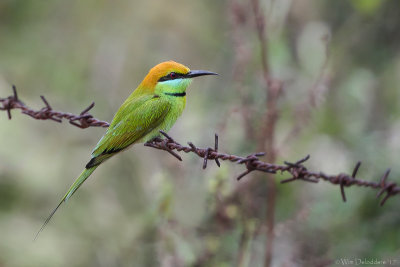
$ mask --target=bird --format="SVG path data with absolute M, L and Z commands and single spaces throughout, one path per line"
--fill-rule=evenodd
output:
M 137 143 L 145 143 L 160 137 L 160 131 L 168 132 L 175 122 L 181 116 L 186 104 L 186 90 L 193 78 L 208 75 L 218 75 L 217 73 L 203 70 L 191 70 L 184 65 L 171 60 L 159 63 L 151 69 L 139 85 L 124 102 L 116 113 L 106 132 L 98 142 L 91 154 L 91 157 L 85 168 L 69 189 L 56 207 L 49 215 L 36 235 L 35 240 L 52 218 L 61 205 L 69 200 L 78 189 L 95 170 L 99 166 L 108 159 Z

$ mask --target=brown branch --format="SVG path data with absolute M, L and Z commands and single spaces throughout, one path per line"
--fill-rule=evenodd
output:
M 242 118 L 246 137 L 251 140 L 255 139 L 256 134 L 254 125 L 254 110 L 252 110 L 253 102 L 248 91 L 243 84 L 246 77 L 249 63 L 251 62 L 252 54 L 252 49 L 247 41 L 245 33 L 248 33 L 247 27 L 248 21 L 246 17 L 248 16 L 247 4 L 240 3 L 236 1 L 232 0 L 229 3 L 229 10 L 231 29 L 231 37 L 234 50 L 232 77 L 234 84 L 239 95 L 240 105 L 234 109 L 242 116 Z M 226 124 L 227 116 L 224 116 Z M 233 114 L 230 112 L 226 114 Z
M 265 156 L 265 152 L 254 153 L 244 157 L 218 152 L 218 137 L 216 134 L 214 148 L 199 148 L 189 141 L 188 146 L 183 146 L 163 131 L 159 132 L 166 137 L 165 139 L 157 138 L 145 144 L 147 146 L 166 151 L 170 153 L 179 160 L 183 160 L 175 151 L 179 152 L 192 153 L 203 159 L 203 168 L 206 168 L 209 160 L 214 160 L 219 167 L 221 161 L 228 161 L 244 165 L 247 169 L 237 177 L 238 181 L 251 172 L 256 171 L 272 174 L 281 173 L 289 173 L 291 177 L 280 182 L 286 183 L 298 180 L 308 182 L 317 183 L 321 180 L 340 186 L 343 201 L 346 201 L 344 187 L 349 187 L 354 185 L 359 186 L 368 187 L 379 190 L 377 194 L 378 198 L 385 194 L 380 203 L 382 205 L 386 202 L 389 197 L 400 194 L 400 187 L 394 182 L 388 182 L 387 179 L 390 172 L 390 168 L 386 171 L 379 182 L 372 182 L 355 178 L 361 163 L 357 163 L 351 175 L 343 173 L 336 175 L 328 175 L 322 172 L 315 172 L 309 171 L 303 164 L 311 157 L 308 156 L 294 163 L 286 162 L 282 165 L 261 161 L 258 157 Z M 14 95 L 6 98 L 0 98 L 1 105 L 0 110 L 4 110 L 8 112 L 10 120 L 11 116 L 10 110 L 15 109 L 21 109 L 23 113 L 29 115 L 35 119 L 42 120 L 50 119 L 59 122 L 64 118 L 69 120 L 71 124 L 80 128 L 85 128 L 95 126 L 107 127 L 110 123 L 93 118 L 88 112 L 95 104 L 92 104 L 78 115 L 65 112 L 54 111 L 43 96 L 42 99 L 46 106 L 37 112 L 28 107 L 19 100 L 15 87 L 13 87 Z M 78 120 L 81 124 L 74 123 Z
M 260 134 L 259 144 L 259 149 L 262 150 L 268 151 L 267 160 L 272 163 L 275 163 L 276 159 L 275 134 L 277 121 L 280 113 L 277 107 L 277 103 L 282 90 L 282 81 L 273 78 L 270 72 L 270 68 L 268 60 L 268 40 L 265 29 L 266 27 L 266 19 L 262 9 L 261 9 L 259 0 L 251 0 L 251 4 L 255 21 L 255 30 L 257 33 L 261 54 L 261 62 L 265 87 L 267 96 L 266 103 L 266 112 L 263 119 L 263 123 Z M 267 231 L 264 265 L 266 267 L 271 266 L 274 240 L 275 239 L 274 232 L 276 200 L 276 185 L 271 174 L 268 174 L 267 189 L 268 200 L 266 206 L 266 218 L 265 223 Z
M 20 109 L 22 113 L 30 116 L 35 119 L 40 120 L 52 120 L 61 123 L 62 119 L 66 119 L 73 125 L 80 128 L 97 127 L 109 127 L 109 122 L 99 120 L 93 117 L 88 111 L 94 107 L 94 102 L 85 109 L 78 115 L 70 113 L 58 111 L 54 111 L 44 96 L 40 96 L 45 105 L 42 109 L 36 111 L 31 108 L 27 106 L 19 99 L 17 93 L 16 88 L 13 84 L 12 88 L 13 90 L 13 95 L 5 98 L 0 98 L 0 110 L 7 111 L 9 120 L 11 117 L 11 109 Z

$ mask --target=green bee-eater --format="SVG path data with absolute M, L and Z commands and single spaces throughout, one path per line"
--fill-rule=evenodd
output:
M 93 172 L 96 168 L 106 160 L 136 143 L 143 143 L 151 140 L 159 136 L 159 131 L 162 130 L 166 132 L 171 128 L 181 114 L 186 104 L 186 89 L 192 81 L 192 78 L 205 75 L 217 75 L 217 73 L 200 70 L 191 70 L 187 67 L 174 61 L 167 61 L 159 64 L 152 68 L 141 83 L 126 100 L 121 106 L 115 115 L 108 129 L 102 138 L 101 138 L 92 152 L 90 161 L 86 165 L 85 169 L 75 181 L 56 207 L 51 213 L 35 237 L 36 238 L 50 220 L 62 203 L 67 201 Z

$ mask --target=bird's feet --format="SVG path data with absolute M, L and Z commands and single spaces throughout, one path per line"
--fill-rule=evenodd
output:
M 166 139 L 163 139 L 159 137 L 156 137 L 149 141 L 144 144 L 145 146 L 149 146 L 155 148 L 161 149 L 166 151 L 172 155 L 180 161 L 182 161 L 182 158 L 175 152 L 174 152 L 172 147 L 171 146 L 172 144 L 176 144 L 175 140 L 163 131 L 160 130 L 160 133 L 166 137 Z

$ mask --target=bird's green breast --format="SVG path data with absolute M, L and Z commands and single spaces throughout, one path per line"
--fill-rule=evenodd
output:
M 155 88 L 154 93 L 159 98 L 158 100 L 163 102 L 168 101 L 170 108 L 164 119 L 162 123 L 143 138 L 140 142 L 146 142 L 160 135 L 159 131 L 162 130 L 166 132 L 169 131 L 183 111 L 185 107 L 186 103 L 186 88 L 191 84 L 191 79 L 177 79 L 158 83 Z
M 138 142 L 146 142 L 151 140 L 155 138 L 156 137 L 160 136 L 160 130 L 167 132 L 170 130 L 177 120 L 181 115 L 185 107 L 186 103 L 186 96 L 179 96 L 181 97 L 165 95 L 160 95 L 159 98 L 163 101 L 167 100 L 170 104 L 170 108 L 165 117 L 165 118 L 161 124 L 153 130 L 141 140 Z

